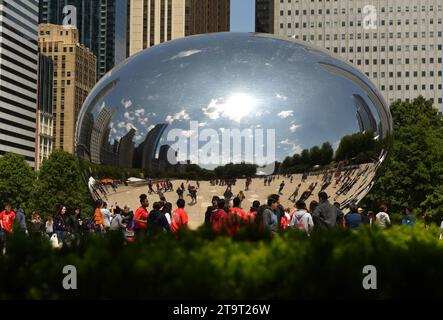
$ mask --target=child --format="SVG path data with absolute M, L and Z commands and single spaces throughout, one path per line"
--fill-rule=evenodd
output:
M 53 222 L 51 217 L 49 218 L 48 219 L 45 224 L 46 234 L 48 238 L 48 240 L 50 239 L 53 233 Z

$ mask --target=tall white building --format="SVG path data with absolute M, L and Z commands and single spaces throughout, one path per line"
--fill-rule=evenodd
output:
M 434 101 L 434 105 L 443 111 L 443 94 L 442 85 L 443 81 L 442 20 L 442 0 L 257 0 L 257 23 L 258 31 L 293 37 L 327 49 L 340 56 L 360 69 L 377 85 L 384 95 L 387 101 L 391 103 L 399 99 L 407 101 L 421 95 Z
M 37 35 L 38 13 L 38 0 L 0 0 L 0 156 L 9 152 L 23 155 L 31 166 L 35 166 L 36 115 L 37 93 Z

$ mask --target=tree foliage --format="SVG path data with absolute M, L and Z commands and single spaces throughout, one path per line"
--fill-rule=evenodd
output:
M 210 237 L 205 232 L 191 231 L 181 234 L 178 240 L 170 235 L 160 235 L 149 240 L 141 238 L 127 245 L 118 235 L 97 236 L 67 245 L 61 251 L 51 249 L 49 243 L 35 238 L 11 238 L 7 243 L 7 256 L 0 255 L 0 273 L 9 275 L 0 281 L 0 299 L 232 299 L 328 299 L 332 297 L 340 299 L 443 298 L 441 284 L 443 280 L 443 243 L 438 240 L 438 229 L 435 225 L 428 231 L 421 224 L 413 227 L 397 226 L 387 230 L 374 230 L 363 228 L 357 232 L 345 231 L 315 233 L 309 238 L 298 232 L 290 230 L 269 240 L 245 238 Z M 74 265 L 77 270 L 78 290 L 65 290 L 61 284 L 61 271 L 65 265 Z M 378 285 L 377 290 L 363 290 L 362 285 L 362 268 L 366 265 L 376 265 Z
M 365 200 L 368 205 L 375 208 L 380 201 L 386 201 L 389 205 L 392 212 L 399 212 L 406 206 L 410 206 L 424 210 L 439 220 L 443 217 L 443 121 L 430 102 L 421 97 L 411 102 L 396 102 L 391 107 L 394 129 L 393 144 L 385 164 L 379 172 L 379 178 L 372 190 Z
M 23 156 L 10 153 L 5 155 L 4 157 L 0 157 L 0 208 L 4 202 L 16 204 L 26 205 L 30 197 L 33 187 L 35 176 L 34 172 Z
M 39 211 L 44 216 L 55 214 L 61 205 L 67 206 L 70 210 L 79 205 L 84 207 L 87 211 L 91 212 L 91 199 L 86 182 L 83 177 L 76 159 L 71 155 L 61 150 L 55 150 L 48 159 L 44 161 L 38 174 L 38 178 L 35 183 L 35 187 L 32 196 L 32 205 L 34 209 Z

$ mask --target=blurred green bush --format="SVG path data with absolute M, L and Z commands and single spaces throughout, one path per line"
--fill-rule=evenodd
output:
M 273 238 L 264 238 L 252 229 L 245 229 L 233 239 L 221 236 L 216 237 L 203 227 L 196 231 L 185 231 L 177 239 L 168 235 L 162 235 L 149 239 L 142 238 L 133 243 L 125 243 L 119 235 L 93 236 L 66 245 L 60 250 L 54 250 L 46 240 L 16 236 L 7 241 L 7 254 L 0 257 L 0 299 L 131 299 L 272 299 L 321 298 L 334 299 L 349 298 L 353 299 L 418 298 L 443 298 L 443 241 L 438 241 L 439 229 L 435 225 L 426 231 L 421 224 L 414 227 L 398 226 L 382 231 L 365 228 L 353 232 L 348 230 L 326 233 L 318 233 L 309 238 L 296 231 L 289 231 Z M 78 290 L 65 291 L 62 286 L 64 265 L 75 265 L 78 273 Z M 364 265 L 373 265 L 377 267 L 378 289 L 366 291 L 362 286 Z

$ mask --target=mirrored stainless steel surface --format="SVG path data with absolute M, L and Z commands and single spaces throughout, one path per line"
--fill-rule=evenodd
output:
M 390 112 L 380 93 L 367 77 L 350 65 L 326 52 L 295 40 L 263 34 L 241 33 L 215 33 L 184 38 L 150 48 L 130 58 L 110 72 L 97 84 L 85 102 L 78 119 L 76 138 L 76 153 L 81 160 L 94 197 L 123 198 L 121 192 L 127 192 L 136 202 L 138 194 L 147 192 L 146 179 L 175 181 L 174 190 L 188 178 L 195 184 L 199 180 L 201 196 L 207 191 L 201 202 L 208 203 L 213 194 L 223 195 L 225 186 L 218 186 L 216 179 L 238 179 L 234 193 L 244 189 L 248 176 L 252 179 L 246 201 L 252 201 L 254 196 L 263 201 L 267 193 L 276 192 L 284 179 L 282 198 L 287 198 L 301 182 L 298 198 L 317 182 L 306 201 L 317 199 L 316 195 L 322 188 L 343 206 L 352 201 L 360 201 L 371 187 L 376 170 L 386 155 L 392 128 Z M 118 180 L 122 184 L 116 191 L 99 183 L 104 179 Z M 265 187 L 264 179 L 270 175 L 277 177 L 270 185 Z M 240 167 L 241 162 L 257 165 L 252 172 L 250 166 Z M 169 193 L 169 201 L 175 202 L 177 194 Z M 303 183 L 303 173 L 311 173 Z M 232 162 L 232 167 L 222 167 Z M 133 187 L 137 180 L 140 187 Z

